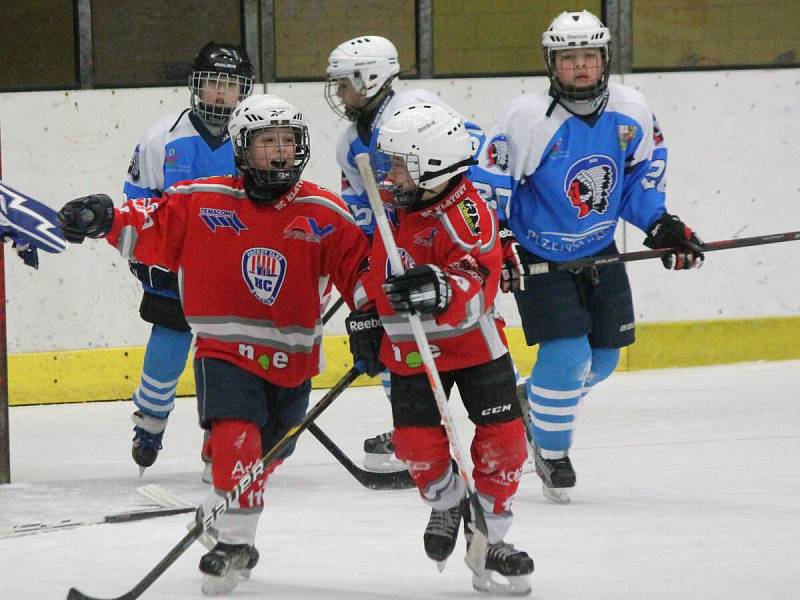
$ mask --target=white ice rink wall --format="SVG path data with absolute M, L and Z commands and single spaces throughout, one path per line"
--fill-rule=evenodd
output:
M 800 139 L 800 69 L 780 69 L 625 75 L 623 82 L 643 91 L 660 121 L 669 150 L 668 206 L 709 241 L 800 229 L 800 188 L 796 148 Z M 188 106 L 188 89 L 166 88 L 10 93 L 0 94 L 3 181 L 56 208 L 74 197 L 102 191 L 121 201 L 121 185 L 134 147 L 145 128 L 162 115 Z M 143 346 L 149 329 L 137 316 L 140 290 L 124 262 L 105 242 L 88 242 L 57 256 L 44 255 L 36 273 L 11 256 L 6 261 L 9 350 L 10 354 Z M 795 266 L 800 258 L 800 242 L 711 253 L 700 272 L 667 273 L 656 260 L 629 264 L 637 318 L 640 323 L 793 316 L 800 314 L 800 277 Z M 467 118 L 488 129 L 498 108 L 513 95 L 542 91 L 548 84 L 544 77 L 421 80 L 400 82 L 398 88 L 424 87 L 433 90 Z M 335 138 L 345 123 L 337 119 L 324 101 L 322 83 L 268 84 L 268 91 L 285 97 L 303 110 L 310 128 L 313 154 L 305 177 L 338 191 L 340 180 L 334 157 Z M 626 250 L 641 249 L 642 233 L 629 225 L 618 237 Z M 512 298 L 503 297 L 500 304 L 510 326 L 519 325 Z M 328 333 L 343 333 L 341 314 Z

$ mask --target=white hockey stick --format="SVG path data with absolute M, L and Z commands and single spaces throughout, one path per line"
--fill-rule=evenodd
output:
M 157 484 L 149 484 L 137 488 L 136 491 L 145 498 L 157 505 L 164 508 L 190 508 L 195 509 L 196 505 L 179 496 L 167 488 Z
M 65 519 L 53 521 L 32 522 L 14 525 L 12 524 L 0 523 L 0 539 L 43 533 L 92 525 L 129 522 L 159 517 L 176 515 L 194 511 L 196 507 L 181 507 L 173 506 L 154 509 L 146 509 L 108 515 L 100 517 L 90 517 L 82 520 L 78 519 Z
M 475 527 L 472 540 L 465 559 L 468 566 L 477 576 L 484 575 L 488 541 L 488 531 L 484 515 L 471 477 L 464 467 L 465 463 L 463 448 L 453 422 L 446 395 L 419 315 L 411 313 L 408 317 L 439 412 L 458 466 L 459 477 L 464 481 L 475 518 Z M 405 272 L 385 211 L 374 177 L 368 154 L 362 153 L 355 157 L 383 243 L 386 250 L 393 274 L 399 275 Z

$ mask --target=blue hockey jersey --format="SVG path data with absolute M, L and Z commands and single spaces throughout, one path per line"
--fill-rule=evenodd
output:
M 198 117 L 187 109 L 182 112 L 167 115 L 148 128 L 135 149 L 124 184 L 123 192 L 127 200 L 161 196 L 163 192 L 179 182 L 206 177 L 235 175 L 237 171 L 231 142 L 226 130 L 220 137 L 211 135 Z M 163 288 L 155 288 L 143 282 L 144 289 L 149 292 L 173 298 L 178 297 L 174 292 Z
M 594 255 L 612 243 L 618 220 L 623 219 L 645 231 L 665 210 L 665 174 L 667 153 L 659 127 L 642 94 L 626 86 L 610 84 L 607 104 L 600 115 L 588 119 L 573 115 L 559 104 L 546 116 L 553 99 L 545 92 L 517 97 L 503 107 L 479 157 L 481 168 L 498 177 L 504 176 L 511 193 L 507 203 L 498 202 L 502 220 L 506 220 L 521 245 L 544 260 L 562 261 Z
M 359 136 L 356 123 L 351 123 L 340 135 L 337 142 L 336 158 L 342 173 L 341 195 L 347 204 L 360 227 L 368 236 L 372 236 L 376 225 L 363 182 L 355 162 L 355 155 L 368 152 L 375 144 L 380 126 L 401 108 L 417 103 L 426 103 L 442 106 L 454 113 L 459 114 L 450 107 L 437 95 L 424 89 L 414 89 L 390 94 L 376 112 L 371 125 L 369 145 L 365 143 Z M 506 177 L 471 167 L 467 175 L 480 194 L 493 205 L 495 192 L 501 195 Z M 484 133 L 477 124 L 466 121 L 465 128 L 473 139 L 474 156 L 476 157 L 485 139 Z M 391 207 L 387 207 L 387 211 L 391 213 Z
M 235 175 L 237 171 L 231 143 L 227 132 L 218 137 L 210 135 L 197 117 L 188 110 L 166 116 L 149 127 L 135 149 L 128 171 L 123 190 L 127 199 L 132 199 L 161 196 L 164 190 L 181 181 L 212 176 Z

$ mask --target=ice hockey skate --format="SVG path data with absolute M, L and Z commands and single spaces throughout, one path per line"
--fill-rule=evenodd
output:
M 534 445 L 536 471 L 543 483 L 543 494 L 546 499 L 558 504 L 570 504 L 569 490 L 575 486 L 576 480 L 576 475 L 568 456 L 555 459 L 547 459 L 543 457 L 539 448 Z
M 533 561 L 526 552 L 515 549 L 513 545 L 501 541 L 494 544 L 489 544 L 484 572 L 480 574 L 474 573 L 472 581 L 473 587 L 476 591 L 494 594 L 521 596 L 530 594 L 532 589 L 529 576 L 535 570 Z
M 258 564 L 259 554 L 255 547 L 245 544 L 226 544 L 220 542 L 209 552 L 201 557 L 199 568 L 203 575 L 202 592 L 207 595 L 218 595 L 232 591 L 238 584 L 240 578 L 249 578 L 251 570 Z
M 375 472 L 391 472 L 405 470 L 406 468 L 403 462 L 398 460 L 394 454 L 394 446 L 392 442 L 392 438 L 393 430 L 364 440 L 364 453 L 365 451 L 364 465 L 365 469 Z
M 443 572 L 447 560 L 454 550 L 462 517 L 469 510 L 466 498 L 457 505 L 445 510 L 432 509 L 430 517 L 423 538 L 424 545 L 427 556 L 436 562 L 439 572 Z
M 140 468 L 140 476 L 144 473 L 144 469 L 153 465 L 162 447 L 162 441 L 167 422 L 166 418 L 159 418 L 137 411 L 131 417 L 134 424 L 134 435 L 132 447 L 132 458 Z

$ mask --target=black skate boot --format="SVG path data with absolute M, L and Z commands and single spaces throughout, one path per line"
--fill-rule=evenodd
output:
M 566 504 L 570 503 L 569 489 L 575 486 L 576 480 L 576 475 L 568 456 L 556 459 L 544 459 L 538 447 L 534 447 L 535 455 L 536 472 L 543 482 L 543 495 L 552 502 L 560 504 Z
M 423 538 L 424 545 L 427 556 L 436 562 L 440 573 L 444 568 L 447 560 L 454 550 L 462 517 L 468 509 L 466 497 L 457 505 L 449 509 L 441 510 L 432 509 L 430 517 Z
M 162 447 L 162 442 L 167 420 L 155 417 L 137 411 L 132 414 L 132 420 L 135 426 L 132 448 L 132 458 L 140 468 L 140 476 L 144 471 L 144 469 L 153 465 Z
M 473 574 L 473 588 L 477 591 L 496 594 L 515 595 L 521 596 L 530 594 L 531 588 L 529 577 L 534 570 L 534 565 L 533 561 L 526 552 L 515 549 L 513 545 L 502 542 L 488 545 L 484 574 Z
M 364 450 L 365 454 L 364 465 L 365 469 L 375 472 L 391 472 L 405 470 L 406 466 L 393 455 L 395 450 L 392 440 L 393 430 L 364 440 Z
M 251 569 L 255 567 L 259 559 L 259 554 L 255 547 L 245 544 L 227 544 L 220 542 L 211 551 L 201 557 L 198 569 L 204 574 L 202 586 L 203 593 L 207 595 L 215 595 L 230 592 L 237 586 L 240 578 L 249 578 Z

